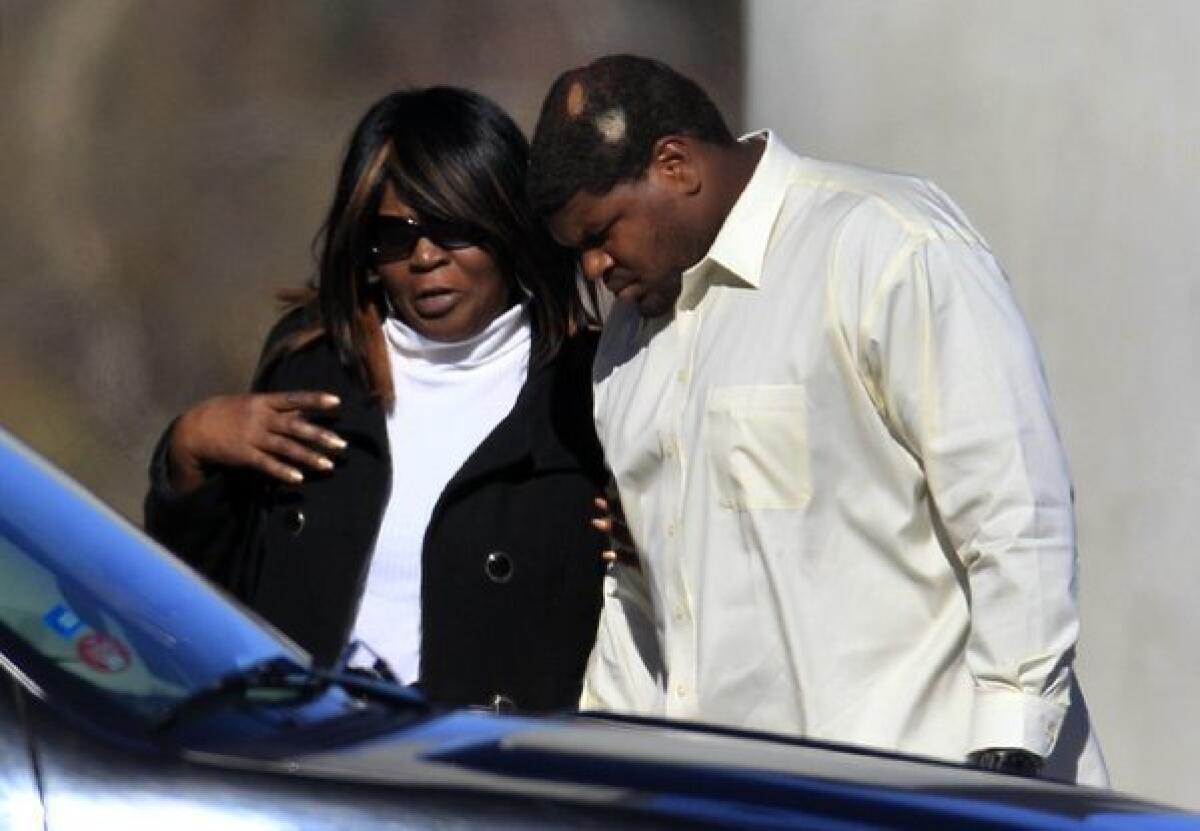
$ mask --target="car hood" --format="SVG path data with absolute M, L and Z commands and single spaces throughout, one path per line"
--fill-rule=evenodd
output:
M 1200 829 L 1200 818 L 1103 790 L 1001 775 L 930 760 L 715 728 L 624 717 L 572 716 L 536 719 L 462 711 L 431 718 L 411 727 L 344 748 L 291 756 L 268 765 L 292 775 L 410 787 L 462 788 L 533 797 L 590 802 L 654 813 L 677 819 L 763 827 L 789 827 L 816 820 L 865 823 L 870 827 L 919 827 L 928 823 L 987 823 L 994 828 Z

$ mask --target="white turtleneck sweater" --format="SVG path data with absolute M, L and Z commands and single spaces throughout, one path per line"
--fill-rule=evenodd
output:
M 515 306 L 495 319 L 480 333 L 464 341 L 444 343 L 424 337 L 392 316 L 384 324 L 396 401 L 386 420 L 392 467 L 391 489 L 374 549 L 353 635 L 385 659 L 403 684 L 418 678 L 421 625 L 421 572 L 424 535 L 434 507 L 444 488 L 472 453 L 511 410 L 527 377 L 531 343 L 529 316 L 524 305 Z

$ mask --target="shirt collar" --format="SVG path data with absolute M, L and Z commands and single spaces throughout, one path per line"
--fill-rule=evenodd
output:
M 757 289 L 761 280 L 763 264 L 775 222 L 786 195 L 791 154 L 769 129 L 745 135 L 739 141 L 765 140 L 766 145 L 752 175 L 727 216 L 708 252 L 698 263 L 684 271 L 680 306 L 694 306 L 710 284 L 742 285 Z

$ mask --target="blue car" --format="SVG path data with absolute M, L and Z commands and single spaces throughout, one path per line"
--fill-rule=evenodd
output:
M 826 744 L 667 721 L 584 714 L 537 718 L 432 707 L 413 691 L 355 673 L 314 667 L 298 646 L 228 598 L 37 456 L 0 430 L 0 802 L 0 829 L 105 829 L 606 828 L 775 828 L 1200 829 L 1200 816 L 1106 792 L 973 770 L 955 765 Z

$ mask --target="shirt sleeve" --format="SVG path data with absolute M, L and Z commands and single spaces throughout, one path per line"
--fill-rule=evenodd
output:
M 143 504 L 144 526 L 148 534 L 198 571 L 225 588 L 243 597 L 257 565 L 251 561 L 255 523 L 259 515 L 263 477 L 250 470 L 224 469 L 211 471 L 202 484 L 182 494 L 171 487 L 169 472 L 169 446 L 178 417 L 165 430 L 154 449 L 149 468 L 149 485 Z M 312 305 L 291 310 L 272 328 L 260 355 L 259 366 L 250 391 L 256 392 L 274 391 L 273 374 L 284 360 L 278 346 L 288 338 L 313 326 L 318 314 Z
M 1069 702 L 1070 666 L 1079 629 L 1075 590 L 1075 546 L 1071 484 L 1036 348 L 1000 267 L 984 246 L 961 241 L 925 240 L 910 243 L 893 261 L 891 272 L 877 290 L 873 313 L 865 323 L 863 349 L 875 379 L 885 420 L 923 469 L 934 510 L 964 574 L 972 618 L 965 659 L 976 688 L 968 751 L 993 747 L 1024 748 L 1044 757 L 1053 749 Z
M 658 645 L 648 586 L 639 568 L 617 563 L 610 566 L 604 580 L 604 603 L 599 622 L 596 641 L 589 659 L 580 700 L 580 709 L 632 713 L 644 715 L 663 713 L 663 676 L 661 655 Z
M 155 447 L 149 468 L 149 486 L 143 504 L 144 527 L 148 534 L 198 571 L 226 588 L 234 589 L 234 565 L 244 546 L 245 527 L 251 510 L 248 483 L 234 471 L 215 472 L 193 490 L 182 494 L 171 487 L 169 476 L 168 448 L 175 422 L 171 423 Z

